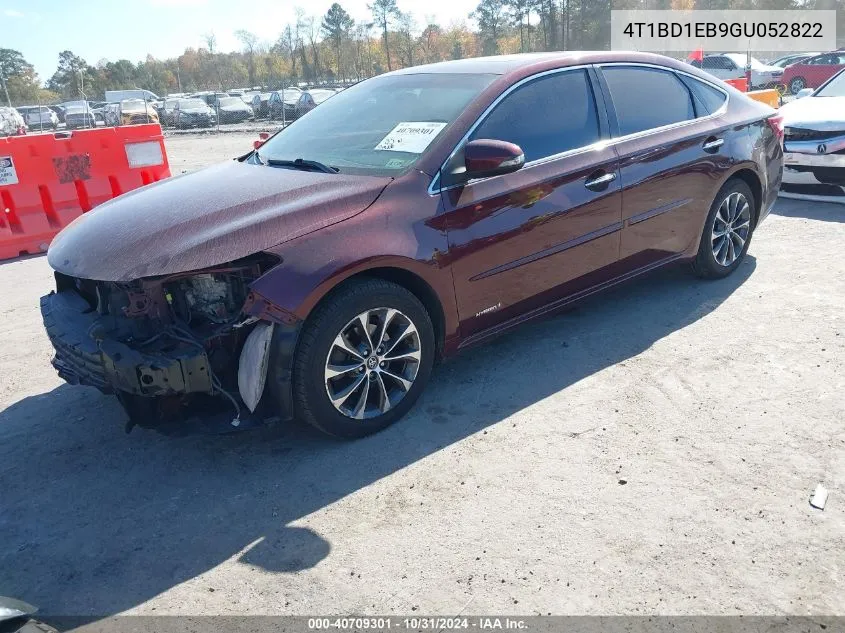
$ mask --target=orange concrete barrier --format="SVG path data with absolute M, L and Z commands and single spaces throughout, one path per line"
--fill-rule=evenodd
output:
M 760 90 L 748 92 L 745 94 L 750 98 L 766 104 L 773 108 L 777 109 L 780 105 L 780 94 L 778 90 L 774 89 L 768 89 L 764 90 Z
M 157 123 L 127 127 L 107 128 L 0 138 L 0 260 L 46 251 L 52 238 L 73 220 L 96 206 L 121 194 L 171 176 L 161 129 Z

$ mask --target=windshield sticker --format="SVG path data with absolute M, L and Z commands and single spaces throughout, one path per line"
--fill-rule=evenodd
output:
M 399 122 L 388 135 L 383 138 L 374 149 L 377 150 L 403 152 L 421 154 L 447 124 L 443 122 Z
M 405 166 L 408 162 L 407 160 L 396 158 L 392 158 L 388 160 L 385 166 L 387 168 L 401 168 Z

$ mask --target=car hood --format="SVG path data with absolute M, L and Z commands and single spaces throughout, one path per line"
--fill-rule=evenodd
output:
M 196 107 L 198 108 L 182 108 L 178 111 L 181 112 L 191 114 L 209 114 L 214 112 L 209 108 Z
M 779 113 L 783 115 L 784 127 L 793 127 L 823 131 L 834 131 L 845 130 L 845 97 L 816 97 L 808 96 L 786 104 L 780 108 Z
M 346 219 L 362 211 L 374 202 L 391 179 L 387 177 L 357 176 L 308 172 L 231 161 L 191 174 L 172 178 L 128 193 L 95 208 L 68 225 L 53 241 L 48 252 L 48 263 L 59 272 L 76 277 L 107 281 L 128 281 L 139 278 L 201 269 L 241 258 Z

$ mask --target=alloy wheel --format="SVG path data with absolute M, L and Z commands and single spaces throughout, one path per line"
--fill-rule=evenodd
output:
M 751 213 L 748 201 L 742 193 L 733 192 L 721 203 L 714 218 L 711 237 L 713 256 L 718 264 L 725 267 L 732 265 L 740 256 L 749 237 Z
M 329 350 L 325 365 L 325 385 L 327 394 L 334 407 L 346 417 L 362 420 L 376 417 L 387 412 L 401 401 L 412 387 L 420 366 L 421 356 L 421 344 L 418 330 L 409 317 L 394 308 L 379 307 L 363 312 L 348 322 L 336 336 Z
M 796 94 L 806 87 L 806 82 L 801 78 L 794 78 L 790 83 L 790 90 L 792 94 Z

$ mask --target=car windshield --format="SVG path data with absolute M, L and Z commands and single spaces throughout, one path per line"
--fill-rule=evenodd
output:
M 845 73 L 840 72 L 812 96 L 816 97 L 845 97 Z
M 198 99 L 183 99 L 178 102 L 180 109 L 188 109 L 203 108 L 208 107 L 204 100 Z
M 382 175 L 393 175 L 415 163 L 434 140 L 497 76 L 490 74 L 432 74 L 388 75 L 367 80 L 334 96 L 319 107 L 281 131 L 261 147 L 258 158 L 263 162 L 277 160 L 290 161 L 300 158 L 335 167 L 344 173 Z
M 225 98 L 220 98 L 218 102 L 220 106 L 232 106 L 236 105 L 239 106 L 243 105 L 243 101 L 237 97 L 229 97 Z

